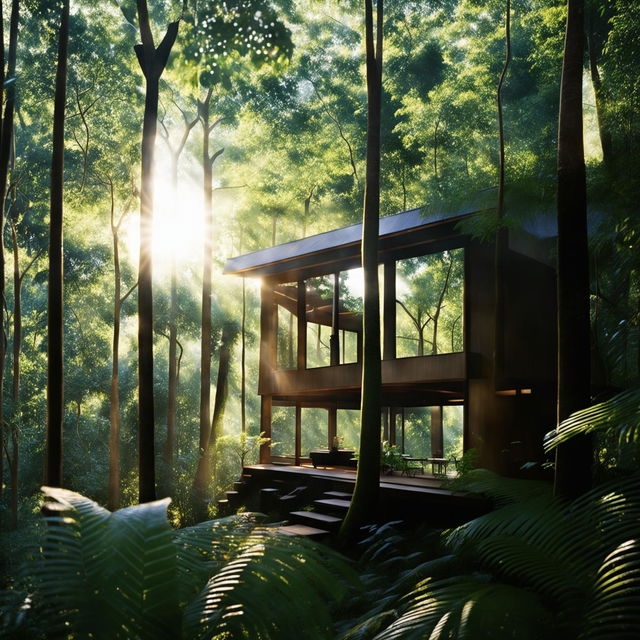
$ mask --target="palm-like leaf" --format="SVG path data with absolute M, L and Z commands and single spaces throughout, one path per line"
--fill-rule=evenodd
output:
M 46 488 L 44 492 L 58 504 L 61 517 L 50 518 L 44 553 L 36 571 L 34 606 L 28 620 L 16 625 L 24 629 L 32 622 L 48 638 L 140 639 L 223 638 L 277 639 L 297 636 L 303 628 L 307 638 L 332 638 L 328 603 L 344 590 L 341 581 L 352 577 L 346 561 L 330 550 L 322 550 L 307 541 L 278 536 L 273 529 L 256 527 L 255 518 L 249 515 L 208 522 L 177 532 L 171 530 L 166 515 L 168 500 L 139 505 L 111 513 L 86 498 L 67 490 Z M 13 630 L 19 617 L 13 616 L 10 621 Z
M 576 435 L 597 431 L 603 433 L 611 433 L 616 435 L 620 442 L 624 443 L 637 442 L 640 438 L 640 389 L 635 388 L 623 392 L 606 401 L 584 409 L 573 414 L 548 435 L 545 444 L 545 450 L 549 451 Z
M 327 557 L 332 559 L 332 566 L 339 567 L 342 574 L 346 574 L 346 568 L 337 555 L 326 550 L 320 555 L 315 545 L 307 541 L 274 535 L 273 530 L 259 529 L 237 542 L 237 552 L 207 583 L 196 600 L 186 608 L 184 619 L 186 637 L 209 638 L 226 632 L 233 638 L 281 638 L 296 637 L 304 627 L 305 638 L 332 638 L 331 621 L 328 610 L 322 603 L 339 596 L 343 588 L 327 566 Z M 265 583 L 269 585 L 268 597 L 256 597 Z

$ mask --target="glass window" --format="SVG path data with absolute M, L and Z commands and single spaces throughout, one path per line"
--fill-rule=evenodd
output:
M 321 408 L 302 408 L 301 413 L 301 457 L 308 457 L 311 450 L 321 449 L 326 450 L 328 447 L 328 410 Z
M 337 435 L 342 439 L 340 444 L 341 448 L 352 449 L 357 452 L 359 450 L 360 434 L 360 411 L 356 409 L 337 409 Z
M 463 351 L 463 298 L 464 276 L 464 249 L 456 249 L 433 254 L 400 260 L 396 261 L 396 358 Z
M 271 433 L 271 454 L 274 456 L 280 456 L 295 457 L 295 419 L 296 411 L 294 406 L 274 406 L 272 410 Z
M 307 368 L 330 366 L 330 339 L 332 327 L 333 281 L 333 276 L 322 276 L 306 280 L 306 310 L 307 332 Z
M 404 452 L 416 458 L 424 458 L 431 457 L 431 411 L 429 407 L 408 407 L 404 409 Z
M 443 407 L 443 439 L 444 457 L 449 458 L 455 456 L 459 461 L 462 456 L 463 450 L 463 415 L 464 409 L 463 405 L 448 405 Z
M 297 331 L 297 284 L 279 284 L 274 291 L 274 295 L 277 307 L 277 369 L 297 369 L 297 346 L 298 342 Z
M 340 340 L 340 364 L 354 363 L 358 361 L 358 346 L 361 340 L 362 328 L 363 296 L 364 284 L 362 267 L 340 272 L 340 313 L 339 318 Z

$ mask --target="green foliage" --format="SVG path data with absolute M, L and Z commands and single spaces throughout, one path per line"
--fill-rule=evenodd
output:
M 16 593 L 5 594 L 1 622 L 6 637 L 70 638 L 75 637 L 117 638 L 201 638 L 205 637 L 268 638 L 293 637 L 302 625 L 312 638 L 331 638 L 327 601 L 339 598 L 342 591 L 336 576 L 350 577 L 346 562 L 326 549 L 321 553 L 307 541 L 278 536 L 275 530 L 257 526 L 254 516 L 246 515 L 207 522 L 185 529 L 172 532 L 166 518 L 167 500 L 138 505 L 111 513 L 81 495 L 62 489 L 44 488 L 46 496 L 54 501 L 41 556 L 32 564 L 33 580 L 27 597 L 20 602 Z M 306 614 L 310 610 L 315 611 L 312 619 Z

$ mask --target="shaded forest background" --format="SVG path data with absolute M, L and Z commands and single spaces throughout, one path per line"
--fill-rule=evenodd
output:
M 180 18 L 178 37 L 160 82 L 153 235 L 154 383 L 158 494 L 172 496 L 171 521 L 180 526 L 196 520 L 191 494 L 202 447 L 201 352 L 210 350 L 210 410 L 218 399 L 219 363 L 229 357 L 228 389 L 214 428 L 215 467 L 203 490 L 210 497 L 223 490 L 257 453 L 260 399 L 256 395 L 259 296 L 256 283 L 221 277 L 222 265 L 228 257 L 360 221 L 363 198 L 366 142 L 366 92 L 363 70 L 362 15 L 358 7 L 330 2 L 247 2 L 238 8 L 204 3 L 153 3 L 150 16 L 158 40 L 169 22 Z M 71 5 L 65 126 L 64 295 L 64 485 L 111 506 L 138 502 L 136 301 L 141 132 L 145 90 L 133 46 L 139 39 L 134 4 L 75 2 Z M 496 89 L 504 58 L 504 2 L 444 1 L 395 3 L 387 7 L 382 131 L 381 212 L 385 215 L 416 207 L 455 207 L 498 182 Z M 6 68 L 5 98 L 16 92 L 4 209 L 3 248 L 6 280 L 3 325 L 6 344 L 2 402 L 2 523 L 9 529 L 38 510 L 45 446 L 47 358 L 47 300 L 51 140 L 55 65 L 59 28 L 59 6 L 36 1 L 20 4 L 15 73 Z M 603 391 L 626 388 L 640 377 L 640 265 L 637 252 L 640 137 L 640 8 L 631 0 L 586 4 L 584 83 L 585 147 L 591 239 L 591 328 L 594 383 Z M 525 0 L 512 4 L 512 60 L 503 90 L 506 149 L 506 219 L 509 226 L 555 208 L 558 101 L 565 18 L 564 2 Z M 109 496 L 110 434 L 116 405 L 120 412 L 118 492 Z M 204 238 L 211 238 L 213 291 L 203 294 Z M 212 304 L 211 336 L 203 332 L 202 296 Z M 495 220 L 488 216 L 475 233 L 489 237 L 495 233 Z M 118 395 L 113 389 L 114 360 L 118 362 Z M 119 323 L 119 346 L 113 358 L 114 329 Z M 212 228 L 205 220 L 211 198 Z M 10 30 L 5 26 L 5 50 L 9 50 Z M 4 2 L 5 24 L 13 7 Z M 7 561 L 19 538 L 7 545 Z M 175 335 L 175 357 L 169 349 Z

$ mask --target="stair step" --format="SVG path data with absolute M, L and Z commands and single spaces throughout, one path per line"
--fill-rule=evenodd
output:
M 230 490 L 225 492 L 226 497 L 229 499 L 233 498 L 238 496 L 239 492 L 234 490 Z
M 350 505 L 350 501 L 341 499 L 320 499 L 313 502 L 317 506 L 323 511 L 347 511 Z
M 252 478 L 252 476 L 253 475 L 244 473 L 241 475 L 241 479 L 244 480 L 248 480 Z
M 277 530 L 282 534 L 289 536 L 302 536 L 312 538 L 322 537 L 328 535 L 329 531 L 301 524 L 297 524 L 293 525 L 286 525 L 278 527 Z
M 239 491 L 243 489 L 246 486 L 244 482 L 240 481 L 237 481 L 233 483 L 234 490 Z
M 303 523 L 312 524 L 325 527 L 331 530 L 336 530 L 342 521 L 342 518 L 316 512 L 304 511 L 291 511 L 290 516 Z
M 336 491 L 326 491 L 328 492 L 324 492 L 324 496 L 328 497 L 329 498 L 335 498 L 339 499 L 350 500 L 353 494 L 344 492 Z

